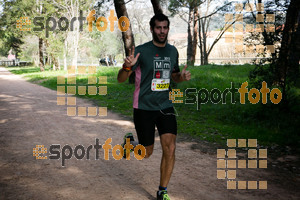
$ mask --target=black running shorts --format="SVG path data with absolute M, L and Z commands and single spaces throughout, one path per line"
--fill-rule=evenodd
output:
M 138 136 L 139 144 L 140 144 L 144 146 L 149 146 L 153 144 L 154 144 L 155 132 L 155 125 L 157 128 L 160 136 L 161 135 L 167 133 L 171 133 L 177 135 L 177 125 L 175 113 L 173 107 L 157 111 L 151 111 L 138 109 L 134 109 L 134 122 L 136 131 Z

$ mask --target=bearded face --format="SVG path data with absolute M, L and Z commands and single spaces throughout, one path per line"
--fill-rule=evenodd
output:
M 165 44 L 167 39 L 169 30 L 168 23 L 167 21 L 160 21 L 156 20 L 155 23 L 155 25 L 153 29 L 151 29 L 153 38 L 154 41 L 161 44 Z

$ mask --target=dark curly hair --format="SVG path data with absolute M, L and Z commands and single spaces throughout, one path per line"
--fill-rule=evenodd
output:
M 161 22 L 162 21 L 167 21 L 168 23 L 168 28 L 170 24 L 170 22 L 167 16 L 162 13 L 160 13 L 155 15 L 151 18 L 151 19 L 149 23 L 152 29 L 154 29 L 155 24 L 155 20 L 157 20 Z

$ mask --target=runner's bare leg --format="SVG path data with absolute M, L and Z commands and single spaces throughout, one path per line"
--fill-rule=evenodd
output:
M 149 146 L 147 146 L 145 147 L 146 151 L 146 154 L 144 158 L 148 158 L 152 155 L 154 146 L 154 144 L 153 144 Z
M 162 134 L 160 138 L 161 143 L 163 152 L 161 162 L 161 169 L 160 182 L 160 186 L 165 187 L 167 187 L 168 184 L 172 173 L 175 161 L 175 157 L 176 139 L 176 135 L 169 133 L 165 133 L 167 134 Z

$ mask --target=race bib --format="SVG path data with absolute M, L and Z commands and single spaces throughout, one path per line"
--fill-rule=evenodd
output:
M 171 79 L 152 79 L 152 83 L 151 87 L 152 91 L 164 91 L 169 90 L 170 80 Z

